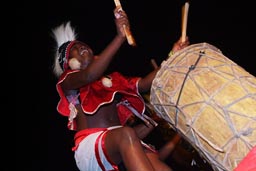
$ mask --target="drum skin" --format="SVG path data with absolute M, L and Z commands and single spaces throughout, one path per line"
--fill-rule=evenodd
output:
M 193 44 L 175 53 L 166 60 L 162 62 L 161 67 L 153 81 L 150 93 L 150 102 L 154 108 L 158 116 L 164 119 L 187 140 L 212 167 L 216 171 L 233 171 L 256 144 L 256 78 L 240 66 L 227 57 L 217 48 L 210 44 L 203 42 L 204 43 Z

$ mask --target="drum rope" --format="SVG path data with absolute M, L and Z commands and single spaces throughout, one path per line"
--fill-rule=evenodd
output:
M 177 102 L 176 100 L 175 110 L 176 108 L 175 113 L 175 128 L 177 128 L 178 116 L 178 108 L 179 102 L 184 86 L 190 72 L 195 69 L 197 65 L 201 58 L 205 53 L 204 51 L 200 51 L 199 54 L 199 55 L 195 63 L 196 64 L 191 65 L 189 68 L 188 72 L 186 74 L 182 84 L 181 87 L 178 97 Z

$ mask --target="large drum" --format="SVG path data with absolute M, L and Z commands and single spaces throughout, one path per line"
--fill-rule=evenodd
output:
M 235 169 L 239 163 L 256 144 L 256 78 L 234 62 L 222 54 L 220 50 L 214 46 L 207 43 L 197 43 L 189 46 L 177 52 L 161 64 L 161 68 L 158 72 L 153 82 L 150 94 L 150 101 L 158 116 L 164 119 L 187 140 L 212 167 L 215 171 L 231 171 Z

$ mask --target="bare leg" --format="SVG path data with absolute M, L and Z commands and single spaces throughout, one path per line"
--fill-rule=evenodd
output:
M 159 159 L 159 155 L 155 153 L 151 152 L 147 152 L 146 154 L 153 166 L 155 170 L 160 171 L 172 171 L 172 169 L 165 163 Z
M 180 135 L 176 133 L 176 135 L 168 142 L 159 150 L 159 157 L 161 160 L 165 160 L 173 151 L 178 143 L 179 143 L 181 139 Z
M 118 164 L 119 164 L 122 160 L 127 170 L 128 171 L 154 171 L 154 169 L 152 165 L 146 155 L 141 144 L 140 140 L 137 136 L 133 128 L 127 127 L 124 127 L 112 130 L 108 131 L 105 141 L 105 146 L 108 154 L 112 161 Z

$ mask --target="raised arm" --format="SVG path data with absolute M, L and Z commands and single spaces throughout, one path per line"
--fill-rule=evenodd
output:
M 82 67 L 79 71 L 69 74 L 61 84 L 62 84 L 62 88 L 66 90 L 75 89 L 79 88 L 96 80 L 100 78 L 106 70 L 116 53 L 126 39 L 123 25 L 125 25 L 129 28 L 129 23 L 128 18 L 125 12 L 116 8 L 114 11 L 116 27 L 117 29 L 117 34 L 114 38 L 107 46 L 99 55 L 95 55 L 93 59 L 88 60 L 87 65 L 86 67 Z M 76 58 L 83 58 L 83 55 L 87 56 L 85 55 L 87 54 L 80 54 L 79 49 L 78 47 L 77 49 Z M 88 53 L 88 56 L 93 56 L 93 52 L 90 53 L 92 54 Z M 88 51 L 92 51 L 90 48 Z
M 116 19 L 115 20 L 117 30 L 117 34 L 113 40 L 110 43 L 97 57 L 91 64 L 91 65 L 86 69 L 90 71 L 88 72 L 91 76 L 91 81 L 93 81 L 99 78 L 107 68 L 112 59 L 121 46 L 124 41 L 126 40 L 125 33 L 123 25 L 125 25 L 128 27 L 129 27 L 129 23 L 128 18 L 126 14 L 123 10 L 119 10 L 119 8 L 115 8 L 114 13 Z M 96 72 L 94 71 L 97 70 Z
M 155 78 L 157 71 L 161 68 L 157 67 L 159 68 L 156 68 L 151 72 L 139 81 L 139 90 L 141 93 L 149 91 L 151 87 L 153 79 Z M 181 38 L 174 43 L 172 49 L 171 53 L 174 53 L 188 46 L 190 42 L 189 41 L 188 37 L 187 36 L 184 42 L 181 39 Z

